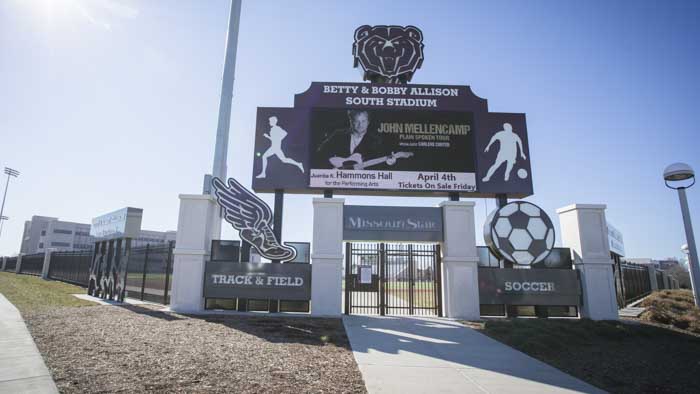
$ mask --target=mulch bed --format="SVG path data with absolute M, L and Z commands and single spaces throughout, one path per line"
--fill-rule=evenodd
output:
M 188 316 L 158 311 L 156 307 L 130 306 L 97 306 L 78 308 L 59 308 L 55 310 L 24 315 L 32 334 L 61 392 L 212 392 L 243 393 L 264 392 L 287 393 L 341 392 L 365 393 L 365 386 L 352 354 L 342 323 L 339 319 L 289 318 L 220 315 Z

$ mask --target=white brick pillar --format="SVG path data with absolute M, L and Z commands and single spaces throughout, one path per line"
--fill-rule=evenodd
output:
M 334 198 L 313 198 L 313 231 L 311 261 L 312 261 L 311 310 L 311 315 L 328 316 L 340 316 L 342 312 L 342 282 L 343 260 L 342 246 L 343 238 L 343 211 L 344 199 Z
M 3 256 L 2 258 L 1 269 L 3 271 L 5 271 L 5 269 L 7 261 L 7 257 Z
M 53 252 L 55 249 L 46 249 L 45 252 L 42 270 L 41 277 L 43 279 L 49 279 L 50 264 L 51 256 Z
M 218 214 L 219 209 L 215 199 L 210 195 L 179 195 L 180 201 L 180 207 L 175 248 L 173 252 L 174 259 L 170 308 L 174 311 L 181 312 L 199 312 L 204 310 L 203 285 L 205 263 L 209 257 L 212 239 L 220 238 L 221 220 Z
M 15 273 L 20 273 L 21 271 L 21 266 L 22 258 L 23 254 L 20 253 L 19 255 L 18 253 L 17 260 L 15 269 Z
M 581 316 L 595 320 L 615 320 L 619 319 L 614 281 L 613 262 L 610 256 L 605 212 L 606 206 L 601 204 L 574 204 L 556 210 L 559 215 L 563 247 L 572 248 L 575 267 L 580 272 L 583 298 L 583 304 L 581 308 Z
M 444 241 L 442 247 L 442 294 L 444 313 L 445 317 L 475 320 L 480 319 L 480 309 L 478 283 L 478 257 L 476 243 L 474 208 L 475 202 L 459 201 L 445 201 L 440 204 L 443 212 Z

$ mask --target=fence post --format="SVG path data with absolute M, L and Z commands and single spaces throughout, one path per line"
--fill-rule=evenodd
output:
M 652 265 L 648 265 L 647 267 L 649 279 L 650 281 L 651 292 L 658 291 L 658 285 L 656 277 L 656 269 Z
M 144 259 L 142 278 L 142 283 L 140 296 L 140 300 L 144 301 L 144 296 L 145 286 L 147 267 L 149 254 L 150 244 L 147 244 Z
M 342 243 L 343 219 L 343 211 L 344 199 L 332 198 L 314 198 L 312 202 L 313 206 L 313 235 L 311 259 L 312 263 L 311 301 L 310 306 L 312 315 L 340 316 L 342 312 L 342 277 L 343 255 Z
M 605 205 L 599 204 L 574 204 L 557 210 L 559 216 L 563 245 L 572 249 L 575 267 L 580 272 L 583 301 L 580 316 L 594 320 L 619 320 L 614 282 L 613 265 L 609 249 L 608 235 L 605 217 Z
M 168 301 L 168 290 L 170 279 L 170 272 L 172 267 L 173 253 L 174 246 L 175 242 L 170 240 L 168 243 L 168 254 L 166 262 L 165 276 L 165 280 L 164 295 L 163 304 L 165 305 L 169 304 Z
M 21 272 L 21 263 L 23 254 L 18 254 L 17 259 L 15 270 L 15 273 L 18 274 Z
M 53 251 L 53 249 L 46 249 L 45 251 L 43 265 L 42 269 L 41 278 L 46 280 L 49 279 L 50 265 L 51 256 Z
M 460 318 L 468 320 L 480 320 L 480 312 L 478 270 L 478 258 L 476 242 L 474 202 L 460 201 L 444 201 L 439 204 L 442 209 L 444 240 L 442 244 L 442 261 L 441 284 L 443 308 L 444 315 L 449 318 Z
M 212 237 L 219 237 L 221 219 L 218 215 L 220 209 L 212 195 L 191 195 L 181 194 L 176 242 L 176 247 L 174 252 L 172 287 L 170 308 L 174 311 L 183 312 L 196 312 L 204 310 L 204 303 L 203 290 L 205 263 L 209 258 Z
M 2 265 L 1 270 L 4 271 L 5 271 L 7 261 L 7 257 L 3 256 L 2 259 Z

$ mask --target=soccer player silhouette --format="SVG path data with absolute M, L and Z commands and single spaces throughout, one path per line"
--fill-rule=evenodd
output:
M 265 134 L 263 135 L 271 141 L 271 146 L 262 156 L 262 172 L 255 178 L 265 178 L 267 169 L 268 159 L 273 156 L 277 156 L 283 163 L 296 165 L 303 174 L 304 170 L 302 163 L 296 161 L 290 158 L 286 157 L 282 149 L 282 141 L 288 134 L 286 130 L 277 125 L 278 119 L 275 115 L 269 118 L 269 124 L 271 127 L 269 134 Z
M 492 144 L 497 141 L 499 142 L 499 150 L 495 162 L 489 169 L 486 175 L 482 180 L 482 182 L 488 182 L 491 178 L 495 171 L 499 169 L 505 161 L 506 165 L 504 181 L 508 181 L 510 174 L 517 159 L 517 153 L 519 148 L 521 159 L 527 160 L 523 150 L 522 142 L 519 136 L 512 131 L 512 126 L 508 123 L 503 123 L 503 130 L 497 132 L 491 139 L 484 152 L 488 152 Z

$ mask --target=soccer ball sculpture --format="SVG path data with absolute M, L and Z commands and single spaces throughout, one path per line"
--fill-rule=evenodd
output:
M 487 219 L 484 228 L 484 235 L 486 244 L 495 256 L 519 265 L 529 265 L 541 262 L 551 253 L 555 240 L 554 228 L 551 221 L 547 214 L 539 207 L 531 203 L 523 201 L 515 201 L 507 204 L 491 213 Z

